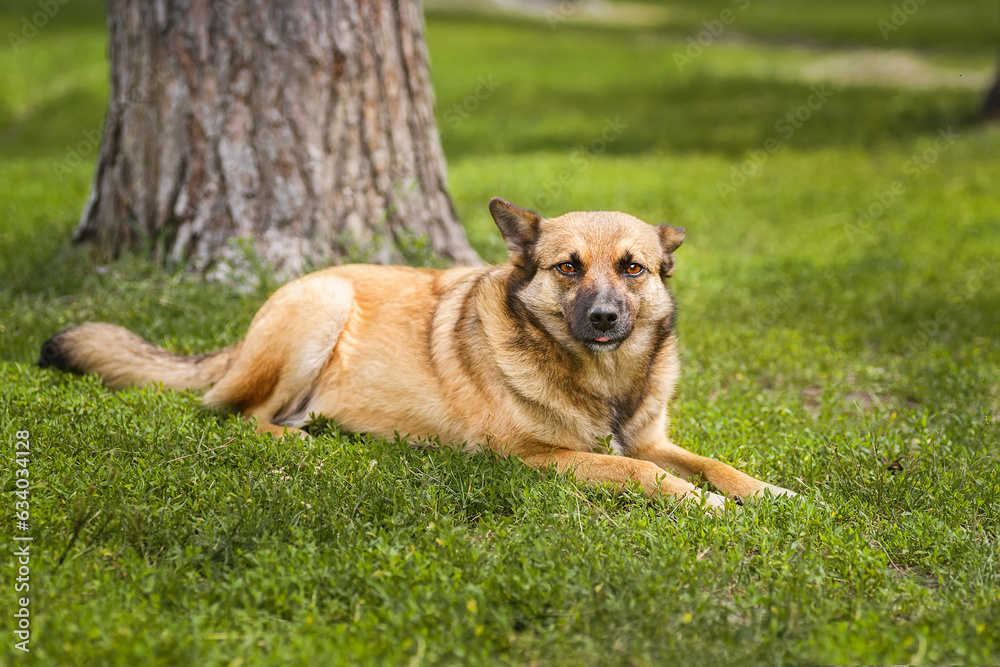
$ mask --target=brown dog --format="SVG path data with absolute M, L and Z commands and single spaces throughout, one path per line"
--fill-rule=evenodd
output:
M 679 363 L 674 332 L 675 304 L 663 280 L 673 273 L 673 253 L 683 241 L 684 230 L 667 226 L 654 227 L 626 214 L 614 212 L 574 212 L 549 220 L 495 197 L 489 207 L 509 249 L 510 261 L 501 266 L 445 270 L 357 265 L 330 268 L 298 279 L 277 290 L 256 315 L 242 344 L 199 357 L 177 357 L 114 325 L 91 323 L 62 331 L 44 344 L 39 364 L 80 373 L 97 372 L 111 388 L 157 382 L 169 388 L 204 388 L 206 405 L 232 408 L 257 421 L 258 430 L 279 434 L 307 424 L 312 413 L 334 418 L 347 429 L 390 437 L 396 432 L 515 455 L 539 469 L 553 465 L 591 482 L 639 483 L 648 495 L 666 493 L 722 505 L 723 499 L 667 472 L 672 469 L 686 478 L 701 475 L 722 492 L 741 498 L 762 493 L 795 494 L 673 445 L 667 437 L 667 407 L 678 379 Z

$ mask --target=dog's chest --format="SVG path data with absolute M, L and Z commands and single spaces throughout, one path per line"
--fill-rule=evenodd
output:
M 642 410 L 640 415 L 632 412 L 626 417 L 619 406 L 620 401 L 605 398 L 596 400 L 582 401 L 573 404 L 565 403 L 550 412 L 551 417 L 544 422 L 549 426 L 544 440 L 563 447 L 600 454 L 628 456 L 632 445 L 632 434 L 637 433 L 636 423 L 645 420 L 648 410 Z

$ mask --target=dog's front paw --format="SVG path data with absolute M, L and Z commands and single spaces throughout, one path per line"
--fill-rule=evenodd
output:
M 725 509 L 727 504 L 727 499 L 722 495 L 703 490 L 697 489 L 685 495 L 685 500 L 697 504 L 703 509 L 709 513 L 714 515 Z
M 800 494 L 793 491 L 777 486 L 765 483 L 762 488 L 756 491 L 750 496 L 753 498 L 762 498 L 770 496 L 776 497 L 783 496 L 794 497 Z

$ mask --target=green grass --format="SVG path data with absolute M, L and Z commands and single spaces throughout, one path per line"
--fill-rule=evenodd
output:
M 581 486 L 566 476 L 537 473 L 507 459 L 420 450 L 319 425 L 309 445 L 278 443 L 232 417 L 201 410 L 195 393 L 128 390 L 110 395 L 96 380 L 40 371 L 32 365 L 42 340 L 63 326 L 93 319 L 118 322 L 176 351 L 194 354 L 237 341 L 273 283 L 246 294 L 131 255 L 107 267 L 67 241 L 87 194 L 93 156 L 66 171 L 57 168 L 87 132 L 101 125 L 106 89 L 101 3 L 73 0 L 21 51 L 0 53 L 0 374 L 0 423 L 8 463 L 0 474 L 10 515 L 14 509 L 14 432 L 31 432 L 31 657 L 14 650 L 9 612 L 15 598 L 11 518 L 0 529 L 5 576 L 2 664 L 554 664 L 999 663 L 1000 659 L 1000 473 L 1000 200 L 996 196 L 1000 132 L 970 124 L 982 91 L 810 79 L 802 69 L 863 45 L 884 46 L 873 24 L 893 3 L 838 2 L 836 10 L 777 1 L 752 3 L 737 39 L 720 40 L 680 73 L 672 59 L 701 21 L 712 19 L 726 3 L 674 3 L 676 24 L 641 31 L 431 15 L 428 27 L 439 115 L 455 203 L 480 254 L 501 262 L 504 250 L 484 205 L 495 194 L 554 215 L 570 209 L 624 209 L 651 222 L 682 224 L 688 231 L 672 284 L 679 300 L 683 373 L 673 434 L 680 443 L 803 494 L 795 502 L 759 503 L 713 518 L 669 502 Z M 895 36 L 929 66 L 988 72 L 993 62 L 997 23 L 993 3 L 926 4 Z M 775 123 L 807 101 L 815 84 L 834 92 L 786 141 Z M 775 136 L 781 144 L 734 193 L 719 193 L 737 168 Z M 500 85 L 463 119 L 454 113 L 491 75 Z M 37 5 L 20 1 L 0 9 L 3 36 Z M 588 151 L 611 118 L 626 126 L 604 150 Z M 858 216 L 898 183 L 892 204 L 869 221 Z M 940 128 L 959 133 L 953 144 L 933 149 Z
M 639 0 L 648 4 L 667 7 L 670 19 L 668 26 L 681 30 L 702 31 L 705 21 L 716 19 L 727 7 L 739 17 L 733 24 L 739 32 L 774 41 L 873 46 L 895 48 L 901 47 L 972 52 L 983 50 L 994 51 L 1000 32 L 1000 14 L 995 3 L 988 0 L 962 0 L 958 2 L 929 2 L 925 0 L 843 0 L 833 3 L 816 0 L 803 0 L 794 4 L 781 0 Z M 893 25 L 897 30 L 880 26 L 883 21 Z

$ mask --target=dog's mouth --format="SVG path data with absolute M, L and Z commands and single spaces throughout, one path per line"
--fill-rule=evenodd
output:
M 628 337 L 630 332 L 624 332 L 623 334 L 615 335 L 609 335 L 606 333 L 596 336 L 580 340 L 587 348 L 593 352 L 608 352 L 616 350 Z

